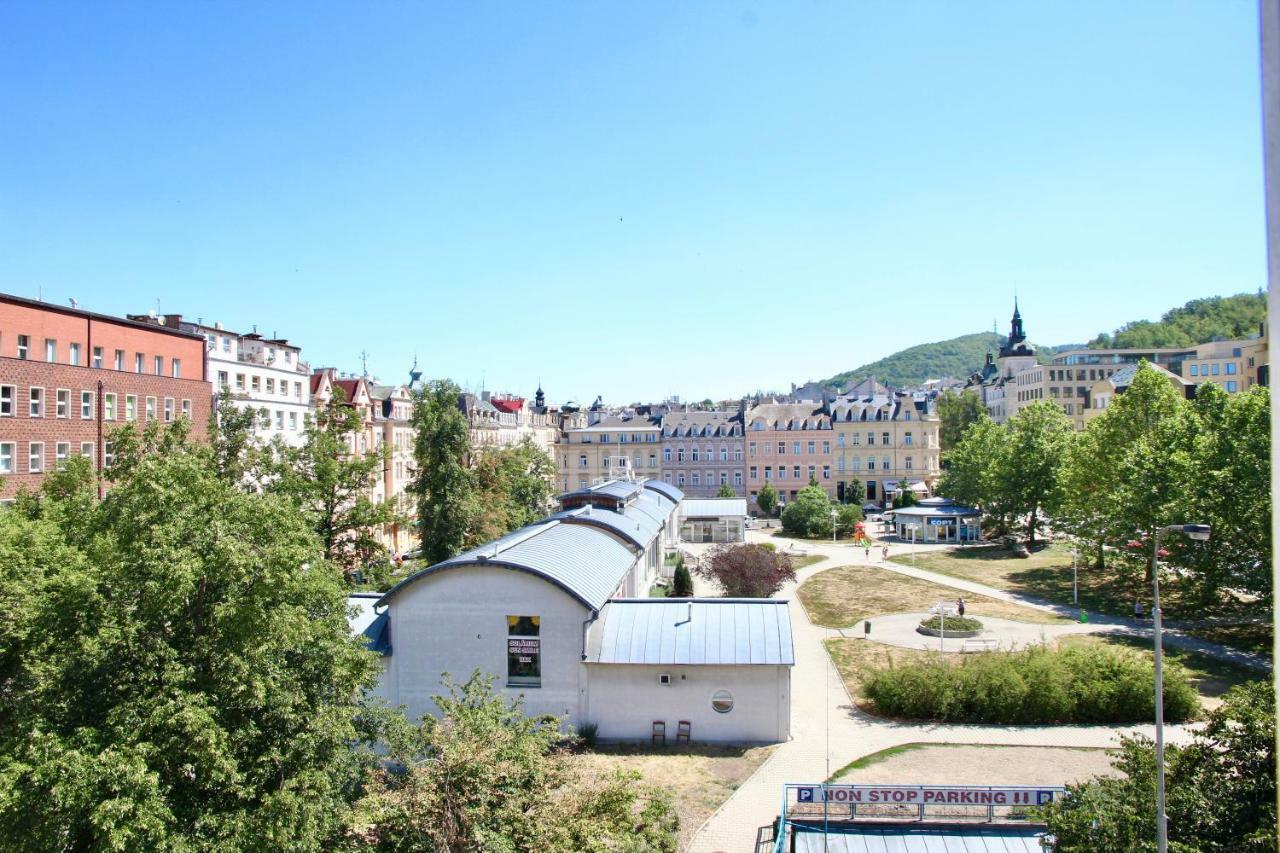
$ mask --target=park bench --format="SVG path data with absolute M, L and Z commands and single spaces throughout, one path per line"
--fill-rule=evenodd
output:
M 989 638 L 968 638 L 963 641 L 962 653 L 994 651 L 997 645 L 997 640 Z

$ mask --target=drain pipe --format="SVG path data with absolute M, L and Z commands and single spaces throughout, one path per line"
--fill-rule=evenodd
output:
M 598 618 L 600 612 L 593 608 L 589 617 L 583 622 L 582 631 L 582 644 L 581 659 L 584 663 L 588 658 L 587 649 L 587 640 L 590 627 Z

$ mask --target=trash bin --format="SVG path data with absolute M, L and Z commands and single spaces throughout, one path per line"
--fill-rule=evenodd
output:
M 1079 618 L 1080 623 L 1088 623 L 1088 616 L 1087 611 L 1081 610 Z
M 864 639 L 869 635 L 871 628 L 871 623 L 868 619 L 864 623 Z

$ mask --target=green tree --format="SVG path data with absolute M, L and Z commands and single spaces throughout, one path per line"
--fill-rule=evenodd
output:
M 307 426 L 303 445 L 294 448 L 277 440 L 262 450 L 262 483 L 267 491 L 287 497 L 301 509 L 320 539 L 324 559 L 342 568 L 348 579 L 385 549 L 378 538 L 379 529 L 398 520 L 394 505 L 388 502 L 374 502 L 371 491 L 383 473 L 389 457 L 387 447 L 360 450 L 359 441 L 365 427 L 362 413 L 345 401 L 342 389 L 335 387 L 333 398 L 317 408 Z
M 832 501 L 823 489 L 815 483 L 808 486 L 798 492 L 796 499 L 787 505 L 782 514 L 782 526 L 785 531 L 797 536 L 815 538 L 826 538 L 832 535 L 833 512 L 835 517 L 837 535 L 843 536 L 852 533 L 854 525 L 863 518 L 860 507 L 855 504 L 842 504 Z
M 998 533 L 1005 533 L 1011 525 L 1012 511 L 1008 485 L 1003 475 L 1009 466 L 1007 459 L 1009 445 L 1005 432 L 985 415 L 967 429 L 962 440 L 949 453 L 949 464 L 938 482 L 937 493 L 963 504 L 983 509 L 986 522 L 994 527 Z
M 475 478 L 467 466 L 470 450 L 467 423 L 458 406 L 459 387 L 447 380 L 431 381 L 415 396 L 414 412 L 416 473 L 411 490 L 417 500 L 419 527 L 424 560 L 430 565 L 452 557 L 466 546 L 471 525 L 476 513 Z
M 683 555 L 677 557 L 670 597 L 692 597 L 694 593 L 692 576 L 684 560 Z
M 938 396 L 937 403 L 937 413 L 940 421 L 939 434 L 941 449 L 944 453 L 955 447 L 963 437 L 965 431 L 969 426 L 986 416 L 985 409 L 979 397 L 973 390 L 966 389 L 960 392 L 949 390 Z
M 1229 691 L 1220 707 L 1211 713 L 1207 726 L 1193 735 L 1193 742 L 1183 749 L 1172 745 L 1166 749 L 1167 818 L 1170 850 L 1221 853 L 1232 851 L 1274 851 L 1277 847 L 1275 724 L 1274 689 L 1265 681 L 1255 681 Z M 1114 765 L 1123 774 L 1068 786 L 1068 796 L 1042 809 L 1054 850 L 1069 853 L 1105 850 L 1155 850 L 1155 750 L 1146 738 L 1125 739 Z
M 526 437 L 521 443 L 508 447 L 488 447 L 475 454 L 472 465 L 474 474 L 477 500 L 473 504 L 476 514 L 469 524 L 464 546 L 468 548 L 499 537 L 513 530 L 543 518 L 551 507 L 555 467 L 551 457 Z
M 737 495 L 733 487 L 726 483 L 720 486 L 716 496 L 719 498 L 735 498 Z
M 1008 498 L 1009 511 L 1022 520 L 1029 544 L 1034 547 L 1037 533 L 1046 516 L 1054 515 L 1061 505 L 1063 493 L 1060 470 L 1068 448 L 1074 436 L 1073 426 L 1061 408 L 1052 401 L 1040 400 L 1021 408 L 1010 420 L 1006 428 L 1007 446 L 999 457 L 1003 464 L 999 474 Z
M 237 405 L 230 391 L 224 388 L 215 399 L 208 423 L 208 433 L 217 471 L 222 478 L 228 482 L 247 488 L 253 487 L 261 478 L 256 470 L 259 449 L 255 443 L 255 433 L 259 419 L 257 410 Z
M 919 504 L 919 500 L 915 493 L 909 489 L 903 489 L 895 495 L 892 502 L 893 508 L 898 509 L 914 506 Z
M 757 494 L 756 503 L 759 510 L 764 516 L 772 516 L 778 505 L 779 501 L 779 495 L 775 487 L 767 481 Z
M 318 849 L 338 831 L 347 803 L 369 761 L 353 746 L 367 740 L 358 697 L 373 684 L 376 663 L 350 636 L 339 572 L 320 558 L 317 537 L 293 504 L 282 496 L 250 493 L 223 477 L 212 449 L 174 441 L 165 441 L 166 452 L 129 455 L 103 502 L 84 507 L 82 486 L 44 492 L 34 514 L 0 510 L 0 770 L 0 846 L 13 850 L 90 849 Z
M 387 730 L 391 765 L 384 764 L 372 774 L 366 792 L 353 811 L 347 839 L 351 850 L 505 851 L 542 850 L 552 851 L 675 850 L 676 815 L 666 794 L 657 788 L 641 785 L 638 772 L 588 775 L 564 748 L 569 740 L 555 717 L 526 717 L 519 699 L 509 700 L 493 695 L 492 679 L 476 673 L 461 686 L 445 678 L 446 694 L 434 699 L 441 713 L 414 726 L 403 721 Z

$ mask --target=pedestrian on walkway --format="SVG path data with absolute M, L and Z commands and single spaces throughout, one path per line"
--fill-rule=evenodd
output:
M 882 546 L 882 561 L 887 561 L 889 554 L 889 547 L 887 543 Z
M 1144 618 L 1144 608 L 1141 600 L 1139 599 L 1134 602 L 1134 618 L 1140 620 Z
M 870 561 L 870 547 L 869 540 L 864 540 L 865 556 L 866 562 L 869 563 Z
M 966 606 L 963 597 L 959 597 L 957 601 L 957 609 L 959 617 L 964 617 L 965 613 L 965 608 Z

